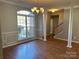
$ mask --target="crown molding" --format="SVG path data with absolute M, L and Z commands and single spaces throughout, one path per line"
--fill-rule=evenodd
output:
M 0 0 L 0 2 L 1 2 L 13 5 L 18 5 L 18 4 L 13 2 L 4 0 Z
M 9 1 L 4 0 L 0 0 L 0 2 L 1 2 L 12 5 L 18 6 L 26 8 L 28 8 L 28 6 L 18 3 Z
M 72 8 L 76 9 L 74 8 L 79 8 L 79 5 L 73 5 L 75 6 L 64 7 L 64 9 L 68 9 Z
M 79 8 L 79 5 L 77 5 L 72 8 Z

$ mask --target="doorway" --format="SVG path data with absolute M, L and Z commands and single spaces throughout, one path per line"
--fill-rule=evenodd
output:
M 54 15 L 52 16 L 51 17 L 50 23 L 51 25 L 50 26 L 52 34 L 54 35 L 52 36 L 55 36 L 57 27 L 58 27 L 59 17 L 59 15 Z

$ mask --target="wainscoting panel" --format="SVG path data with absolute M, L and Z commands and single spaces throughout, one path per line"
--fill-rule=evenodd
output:
M 14 32 L 10 32 L 2 33 L 2 39 L 3 47 L 8 47 L 6 46 L 11 45 L 17 42 L 18 40 L 18 32 L 16 31 L 12 31 Z

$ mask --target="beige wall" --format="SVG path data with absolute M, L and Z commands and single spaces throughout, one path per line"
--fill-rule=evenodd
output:
M 3 57 L 2 50 L 2 43 L 1 34 L 1 30 L 0 32 L 0 59 L 4 58 Z M 0 27 L 0 29 L 1 29 L 1 28 Z
M 17 10 L 16 6 L 7 4 L 5 3 L 0 2 L 0 14 L 1 18 L 0 16 L 1 20 L 1 32 L 3 44 L 3 46 L 5 46 L 12 43 L 16 42 L 17 38 L 17 16 L 16 12 Z
M 0 17 L 0 59 L 3 59 L 2 55 L 3 57 L 2 52 L 2 43 L 1 32 L 1 15 Z M 1 8 L 0 10 L 1 12 Z M 0 5 L 1 5 L 1 4 L 0 3 Z
M 46 27 L 47 35 L 51 34 L 50 33 L 50 14 L 48 12 L 47 16 L 47 20 Z
M 74 11 L 73 17 L 74 15 L 73 20 L 73 41 L 78 41 L 79 43 L 79 8 L 74 8 L 74 9 L 73 13 Z
M 3 59 L 2 48 L 2 43 L 1 34 L 1 30 L 0 31 L 0 59 Z M 1 25 L 1 24 L 0 23 L 0 25 Z M 1 29 L 1 27 L 0 28 Z
M 68 38 L 68 33 L 69 21 L 69 9 L 64 9 L 64 20 L 63 33 L 63 38 L 66 39 Z
M 39 15 L 38 16 L 38 25 L 39 29 L 38 27 L 39 31 L 38 29 L 40 35 L 43 36 L 43 15 L 41 14 Z
M 37 21 L 36 24 L 37 28 L 36 29 L 37 33 L 36 31 L 37 35 L 37 38 L 42 38 L 43 34 L 43 15 L 41 14 L 39 14 L 35 17 L 37 18 L 36 21 Z
M 0 4 L 1 13 L 2 11 L 1 16 L 1 27 L 2 31 L 1 29 L 2 33 L 9 32 L 16 31 L 17 26 L 16 28 L 17 23 L 16 25 L 17 18 L 16 11 L 16 6 L 11 5 L 7 4 L 2 4 L 1 6 Z

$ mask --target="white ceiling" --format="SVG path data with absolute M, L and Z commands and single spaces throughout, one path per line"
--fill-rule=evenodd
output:
M 19 4 L 23 5 L 29 8 L 33 7 L 34 6 L 42 7 L 51 8 L 62 7 L 66 7 L 72 5 L 79 5 L 79 0 L 5 0 L 8 1 Z

